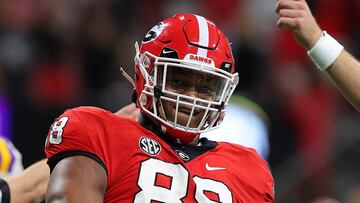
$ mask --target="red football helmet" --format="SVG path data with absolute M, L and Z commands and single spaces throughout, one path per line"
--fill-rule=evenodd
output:
M 135 70 L 136 78 L 135 82 L 137 103 L 143 113 L 158 123 L 163 131 L 180 143 L 187 143 L 192 141 L 201 133 L 217 128 L 223 119 L 226 105 L 238 82 L 238 76 L 235 72 L 234 61 L 229 43 L 226 37 L 214 23 L 201 16 L 190 14 L 178 14 L 161 22 L 152 28 L 146 35 L 139 48 L 136 42 Z

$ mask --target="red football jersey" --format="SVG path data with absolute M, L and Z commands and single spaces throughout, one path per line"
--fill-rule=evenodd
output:
M 104 202 L 167 202 L 171 203 L 182 202 L 186 203 L 195 202 L 220 202 L 225 203 L 238 202 L 249 203 L 274 202 L 274 196 L 273 191 L 274 181 L 266 163 L 256 154 L 255 150 L 228 143 L 210 141 L 203 138 L 198 146 L 178 145 L 168 143 L 152 132 L 144 128 L 137 122 L 116 115 L 108 111 L 92 107 L 81 107 L 68 110 L 56 120 L 50 129 L 46 143 L 46 155 L 49 160 L 50 167 L 54 167 L 59 160 L 66 157 L 80 154 L 92 158 L 104 167 L 107 172 L 107 187 Z

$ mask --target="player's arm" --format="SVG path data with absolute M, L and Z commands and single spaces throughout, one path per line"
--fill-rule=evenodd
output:
M 306 50 L 313 50 L 314 46 L 317 46 L 320 38 L 325 39 L 321 29 L 312 14 L 305 0 L 278 0 L 275 10 L 279 14 L 279 18 L 276 24 L 281 28 L 288 28 L 292 30 L 295 38 Z M 342 93 L 357 110 L 360 111 L 360 63 L 345 50 L 341 50 L 335 46 L 335 53 L 337 49 L 340 54 L 336 54 L 332 58 L 330 52 L 327 53 L 323 51 L 320 55 L 320 61 L 332 61 L 329 65 L 320 66 L 335 83 L 338 88 Z M 322 47 L 328 50 L 332 49 L 334 45 L 325 40 L 323 40 Z M 319 55 L 315 52 L 316 59 Z
M 49 180 L 49 170 L 45 159 L 31 165 L 18 175 L 14 176 L 5 177 L 4 180 L 7 184 L 9 189 L 10 194 L 11 203 L 23 203 L 38 202 L 44 199 L 47 185 Z
M 334 81 L 338 88 L 347 99 L 359 112 L 360 110 L 360 63 L 351 55 L 347 51 L 343 51 L 333 65 L 326 71 L 330 78 Z
M 104 201 L 104 196 L 106 189 L 107 181 L 107 177 L 105 169 L 96 161 L 88 157 L 79 155 L 80 156 L 73 156 L 65 158 L 58 162 L 54 168 L 51 174 L 47 192 L 46 197 L 46 202 L 53 203 L 51 202 L 62 203 L 80 202 L 95 203 L 99 203 Z

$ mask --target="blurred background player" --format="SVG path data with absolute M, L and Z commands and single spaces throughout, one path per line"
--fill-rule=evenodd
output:
M 332 198 L 315 198 L 313 197 L 320 194 L 331 197 L 335 195 L 333 185 L 327 184 L 334 181 L 342 179 L 341 175 L 337 177 L 335 176 L 336 172 L 341 171 L 341 167 L 335 168 L 330 164 L 338 154 L 345 153 L 340 150 L 338 150 L 347 145 L 343 142 L 337 143 L 337 154 L 330 154 L 330 146 L 333 141 L 331 128 L 333 120 L 329 120 L 330 116 L 335 114 L 337 100 L 336 96 L 331 89 L 326 90 L 325 86 L 316 84 L 313 93 L 304 93 L 311 81 L 309 78 L 304 78 L 304 69 L 295 62 L 293 62 L 288 64 L 293 76 L 288 82 L 290 88 L 294 83 L 301 84 L 296 91 L 290 91 L 289 117 L 295 120 L 299 131 L 299 143 L 304 146 L 299 158 L 303 166 L 300 173 L 305 174 L 309 174 L 307 180 L 298 188 L 303 188 L 308 197 L 305 199 L 315 199 L 314 202 L 337 202 Z M 292 32 L 293 36 L 300 45 L 307 50 L 307 54 L 320 71 L 323 71 L 333 80 L 340 91 L 350 102 L 355 108 L 359 110 L 360 93 L 359 89 L 360 85 L 359 74 L 360 76 L 360 65 L 358 61 L 344 49 L 342 45 L 331 36 L 332 34 L 336 35 L 342 29 L 346 29 L 345 22 L 338 21 L 331 25 L 330 24 L 323 26 L 325 30 L 322 30 L 311 13 L 307 1 L 303 0 L 279 0 L 276 4 L 275 10 L 279 17 L 277 24 L 279 28 L 289 28 Z M 324 13 L 331 13 L 330 15 L 338 20 L 345 16 L 340 13 L 345 11 L 341 10 L 336 5 L 335 1 L 323 1 L 322 3 L 330 6 L 325 9 L 322 17 L 330 16 Z M 309 112 L 307 106 L 312 102 L 319 109 L 315 113 Z M 348 141 L 358 143 L 358 139 L 354 139 L 351 137 L 346 138 Z M 349 1 L 338 6 L 352 5 Z M 340 135 L 342 140 L 347 131 L 343 131 Z M 360 183 L 357 180 L 354 187 Z M 314 14 L 322 16 L 314 11 Z M 344 122 L 339 119 L 338 123 Z M 334 21 L 326 21 L 329 23 Z M 347 146 L 351 151 L 351 147 Z
M 48 183 L 49 177 L 50 172 L 45 159 L 40 161 L 33 164 L 20 173 L 16 175 L 8 176 L 4 177 L 1 181 L 0 187 L 1 189 L 1 196 L 0 203 L 31 203 L 42 202 L 45 198 L 45 194 Z
M 5 86 L 3 78 L 3 70 L 0 64 L 0 178 L 10 175 L 15 175 L 23 170 L 22 157 L 21 153 L 16 149 L 12 142 L 13 140 L 11 129 L 12 127 L 12 116 L 11 118 L 12 111 L 10 103 L 5 91 Z
M 308 51 L 308 54 L 318 68 L 322 71 L 326 71 L 327 75 L 332 79 L 338 88 L 355 108 L 360 111 L 360 79 L 359 81 L 360 73 L 360 63 L 351 54 L 344 50 L 342 45 L 340 44 L 327 33 L 318 26 L 312 15 L 309 15 L 311 12 L 305 0 L 298 1 L 288 0 L 279 0 L 276 5 L 276 12 L 280 15 L 277 25 L 281 28 L 287 28 L 292 29 L 296 40 Z

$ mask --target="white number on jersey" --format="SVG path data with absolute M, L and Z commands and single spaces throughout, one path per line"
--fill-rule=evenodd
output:
M 142 190 L 136 194 L 135 198 L 135 202 L 146 202 L 150 203 L 152 199 L 153 200 L 164 202 L 168 202 L 181 203 L 181 199 L 186 195 L 187 188 L 188 172 L 182 165 L 178 164 L 172 164 L 155 159 L 149 159 L 149 160 L 142 162 L 138 181 L 138 185 Z M 171 184 L 171 188 L 169 189 L 165 187 L 156 186 L 156 180 L 158 173 L 169 177 L 172 179 Z
M 141 163 L 139 176 L 138 180 L 138 184 L 141 189 L 142 190 L 135 195 L 134 203 L 151 203 L 152 201 L 167 202 L 181 203 L 183 198 L 187 195 L 188 191 L 189 172 L 180 164 L 174 164 L 151 158 Z M 205 194 L 205 192 L 210 192 L 215 194 L 218 196 L 219 202 L 226 203 L 232 203 L 232 193 L 224 183 L 209 179 L 205 179 L 198 177 L 193 177 L 196 187 L 196 191 L 194 196 L 197 202 L 215 203 L 215 201 L 210 200 Z M 166 177 L 170 180 L 168 186 L 157 185 L 157 179 L 160 175 Z
M 199 177 L 195 177 L 193 178 L 196 184 L 196 189 L 195 198 L 198 202 L 215 203 L 215 202 L 210 200 L 205 196 L 205 192 L 209 192 L 210 191 L 218 195 L 219 201 L 220 202 L 232 202 L 232 196 L 231 192 L 225 184 L 211 179 L 204 179 Z
M 60 144 L 62 141 L 63 128 L 64 128 L 69 118 L 67 117 L 61 117 L 59 120 L 54 122 L 50 128 L 49 133 L 49 142 L 52 144 Z

